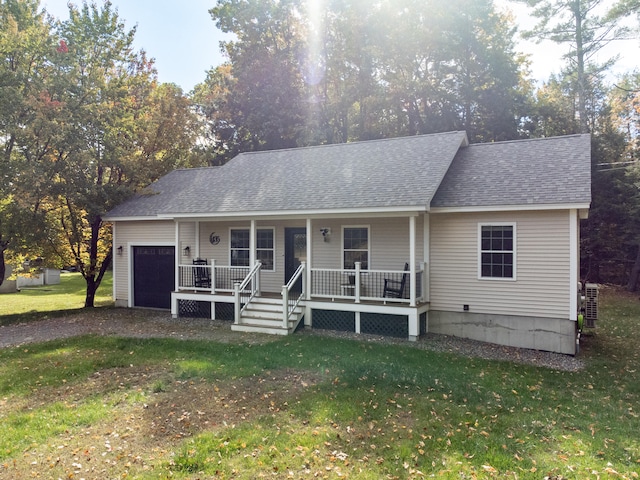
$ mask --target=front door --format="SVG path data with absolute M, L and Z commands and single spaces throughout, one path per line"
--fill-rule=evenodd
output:
M 306 257 L 307 253 L 306 249 L 307 243 L 306 228 L 285 228 L 285 285 L 295 273 L 302 261 L 306 261 Z M 299 293 L 302 291 L 302 278 L 300 278 L 293 287 L 292 291 Z

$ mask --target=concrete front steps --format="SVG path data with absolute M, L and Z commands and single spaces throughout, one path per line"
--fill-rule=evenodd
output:
M 283 325 L 283 311 L 282 298 L 254 297 L 244 310 L 239 324 L 232 324 L 231 329 L 235 331 L 265 333 L 276 335 L 288 335 L 293 333 L 302 319 L 304 311 L 299 305 L 290 316 L 286 329 Z

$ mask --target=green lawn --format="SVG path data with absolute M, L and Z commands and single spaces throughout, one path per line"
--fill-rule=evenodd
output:
M 640 467 L 640 362 L 637 346 L 640 303 L 636 297 L 606 288 L 602 294 L 598 329 L 585 337 L 581 354 L 589 366 L 583 371 L 571 373 L 507 362 L 485 361 L 413 348 L 298 334 L 265 344 L 226 344 L 209 341 L 149 340 L 87 337 L 0 350 L 0 478 L 244 478 L 470 478 L 559 479 L 576 478 L 637 478 Z
M 18 320 L 22 320 L 41 313 L 49 313 L 79 309 L 84 306 L 86 290 L 86 282 L 80 273 L 61 273 L 61 283 L 57 285 L 51 285 L 23 288 L 20 292 L 7 294 L 0 294 L 0 325 Z M 113 304 L 112 295 L 112 272 L 107 272 L 96 294 L 95 306 L 107 306 Z

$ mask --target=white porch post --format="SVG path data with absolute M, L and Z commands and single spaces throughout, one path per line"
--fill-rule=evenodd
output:
M 426 213 L 424 216 L 423 225 L 424 236 L 423 241 L 424 244 L 423 249 L 423 257 L 425 262 L 423 280 L 424 284 L 423 288 L 424 296 L 424 301 L 430 302 L 430 214 Z
M 175 266 L 174 291 L 179 291 L 180 261 L 181 256 L 180 235 L 180 223 L 176 219 L 175 224 L 175 249 L 174 253 L 175 261 Z M 178 318 L 178 301 L 176 298 L 174 293 L 172 293 L 171 298 L 171 312 L 172 318 Z
M 360 303 L 361 287 L 361 262 L 355 262 L 355 292 L 354 290 L 355 298 L 355 303 Z
M 309 218 L 307 218 L 306 223 L 306 237 L 307 241 L 306 248 L 306 267 L 304 274 L 306 278 L 306 287 L 303 291 L 305 295 L 305 300 L 310 300 L 311 296 L 310 293 L 312 285 L 311 283 L 312 279 L 311 270 L 313 264 L 312 257 L 312 220 Z
M 252 268 L 255 264 L 257 251 L 256 250 L 256 221 L 251 219 L 250 232 L 249 246 L 250 252 L 250 262 L 249 267 Z
M 410 251 L 410 256 L 409 260 L 410 268 L 410 306 L 415 307 L 416 305 L 416 217 L 412 215 L 409 218 L 409 229 Z
M 216 260 L 212 257 L 211 264 L 211 276 L 210 274 L 211 282 L 211 293 L 214 294 L 216 287 Z M 215 312 L 216 304 L 215 300 L 210 302 L 211 314 L 211 319 L 214 320 L 216 319 L 216 310 Z
M 216 289 L 216 259 L 212 257 L 211 262 L 211 272 L 210 276 L 211 280 L 211 293 L 215 295 Z
M 117 286 L 118 261 L 117 256 L 117 232 L 116 228 L 117 224 L 115 221 L 112 225 L 112 298 L 115 302 L 117 300 L 116 296 Z
M 306 292 L 308 288 L 307 277 L 306 273 L 308 269 L 308 263 L 305 261 L 301 261 L 301 265 L 303 269 L 303 275 L 301 276 L 302 284 L 302 292 Z
M 409 313 L 408 318 L 409 336 L 408 341 L 418 341 L 420 332 L 419 329 L 419 316 L 416 309 Z
M 312 274 L 311 270 L 313 265 L 313 260 L 312 256 L 313 246 L 312 240 L 313 236 L 312 231 L 313 225 L 311 219 L 307 218 L 306 222 L 307 240 L 307 256 L 306 269 L 304 274 L 307 280 L 306 284 L 305 295 L 305 300 L 311 300 L 312 280 Z M 310 327 L 312 326 L 312 308 L 305 303 L 305 309 L 304 320 L 305 326 Z
M 285 329 L 289 328 L 288 327 L 288 309 L 289 297 L 289 293 L 288 289 L 286 285 L 283 285 L 281 295 L 282 295 L 283 303 L 283 308 L 282 327 Z
M 241 322 L 241 306 L 240 287 L 240 283 L 236 282 L 234 285 L 234 324 L 239 325 Z
M 179 268 L 181 256 L 180 241 L 180 225 L 179 221 L 175 221 L 175 246 L 176 244 L 174 255 L 175 253 L 175 266 L 176 264 L 175 273 L 175 288 L 176 292 L 179 288 Z
M 416 304 L 416 216 L 413 215 L 409 217 L 410 258 L 410 306 L 415 308 Z M 416 308 L 408 314 L 408 336 L 410 341 L 416 341 L 419 336 L 419 317 Z
M 200 250 L 200 223 L 199 221 L 195 221 L 195 258 L 199 258 L 201 257 Z

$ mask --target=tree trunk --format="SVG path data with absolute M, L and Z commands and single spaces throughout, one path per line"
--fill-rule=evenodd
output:
M 627 291 L 633 292 L 637 290 L 638 286 L 638 280 L 640 276 L 640 244 L 638 247 L 636 258 L 632 269 L 630 275 L 627 286 Z
M 84 308 L 90 308 L 94 307 L 95 298 L 95 294 L 99 285 L 99 283 L 95 281 L 94 277 L 86 277 L 85 279 L 87 284 L 85 301 Z
M 1 231 L 0 233 L 0 287 L 3 283 L 5 278 L 6 272 L 6 268 L 4 252 L 8 248 L 9 244 L 9 240 L 3 240 Z
M 581 4 L 581 0 L 575 0 L 572 5 L 575 22 L 576 42 L 577 77 L 578 101 L 580 132 L 584 134 L 589 133 L 586 100 L 586 92 L 587 88 L 586 83 L 584 56 L 584 45 Z
M 0 287 L 3 283 L 5 278 L 6 271 L 6 268 L 4 254 L 4 249 L 0 244 Z
M 90 308 L 94 307 L 95 297 L 96 292 L 100 284 L 107 269 L 111 263 L 112 253 L 110 249 L 99 268 L 98 272 L 96 272 L 98 261 L 98 244 L 100 236 L 100 230 L 103 225 L 102 220 L 100 216 L 95 216 L 91 222 L 91 236 L 89 248 L 89 270 L 82 269 L 83 275 L 85 279 L 87 287 L 84 308 Z

